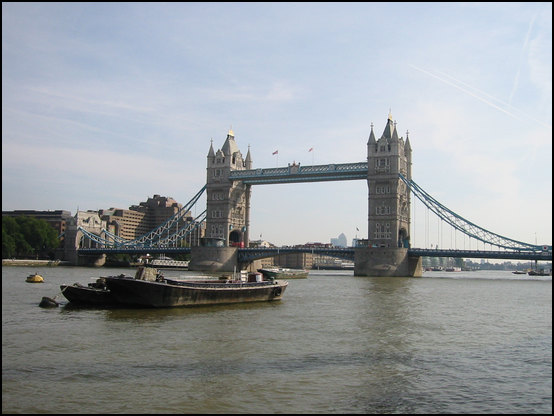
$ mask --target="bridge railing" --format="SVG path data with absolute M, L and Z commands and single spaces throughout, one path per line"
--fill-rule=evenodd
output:
M 255 248 L 242 248 L 238 249 L 239 257 L 239 261 L 243 262 L 280 255 L 294 253 L 309 253 L 352 260 L 354 259 L 354 249 L 350 248 L 332 247 L 333 248 L 310 247 L 259 247 Z
M 412 248 L 408 249 L 408 256 L 427 257 L 440 257 L 463 258 L 479 258 L 513 260 L 533 260 L 552 261 L 552 252 L 543 251 L 501 250 L 472 250 L 450 249 L 429 249 Z

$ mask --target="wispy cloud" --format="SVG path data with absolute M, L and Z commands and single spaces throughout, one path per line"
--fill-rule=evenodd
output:
M 508 101 L 509 104 L 511 104 L 514 95 L 519 83 L 519 79 L 521 71 L 522 66 L 524 61 L 524 55 L 527 50 L 531 33 L 533 28 L 533 26 L 538 14 L 535 14 L 532 19 L 529 25 L 522 48 L 521 53 L 519 60 L 519 64 L 518 69 L 515 76 L 514 82 Z
M 526 119 L 539 123 L 546 127 L 551 127 L 551 125 L 540 120 L 538 120 L 526 114 L 512 106 L 507 102 L 506 102 L 467 84 L 449 75 L 437 71 L 441 76 L 427 70 L 418 67 L 410 63 L 409 66 L 444 83 L 449 85 L 473 97 L 495 109 L 515 119 L 522 120 L 522 121 Z M 495 104 L 496 101 L 499 105 Z

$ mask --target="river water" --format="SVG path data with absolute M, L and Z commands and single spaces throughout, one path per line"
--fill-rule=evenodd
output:
M 350 271 L 311 271 L 308 279 L 290 281 L 282 301 L 206 307 L 159 309 L 128 309 L 76 308 L 66 305 L 49 310 L 37 306 L 44 295 L 66 301 L 58 290 L 61 283 L 90 283 L 100 276 L 123 273 L 134 275 L 133 269 L 61 267 L 2 267 L 2 413 L 552 413 L 552 278 L 515 275 L 508 271 L 450 272 L 426 272 L 422 278 L 386 278 L 354 277 Z M 25 276 L 36 271 L 44 276 L 45 284 L 25 283 Z M 185 277 L 193 272 L 165 271 L 166 277 Z

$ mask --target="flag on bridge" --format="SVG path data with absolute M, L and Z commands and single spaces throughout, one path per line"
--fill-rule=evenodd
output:
M 278 154 L 278 150 L 277 150 L 273 152 L 272 155 L 274 155 Z
M 313 147 L 309 149 L 308 152 L 309 152 L 313 151 Z

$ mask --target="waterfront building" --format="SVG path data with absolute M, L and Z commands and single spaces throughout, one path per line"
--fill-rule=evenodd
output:
M 126 240 L 132 240 L 146 233 L 149 230 L 144 225 L 145 212 L 139 212 L 135 210 L 116 208 L 110 208 L 108 209 L 102 209 L 98 211 L 101 218 L 106 221 L 108 231 Z
M 273 259 L 274 264 L 280 267 L 288 268 L 303 269 L 312 269 L 314 262 L 314 255 L 311 253 L 289 253 L 283 254 L 276 255 Z
M 182 205 L 170 197 L 166 197 L 155 194 L 152 198 L 148 197 L 147 201 L 141 202 L 137 205 L 130 206 L 129 209 L 113 208 L 99 210 L 98 212 L 102 220 L 106 221 L 108 231 L 126 240 L 133 240 L 151 231 L 162 224 L 177 213 L 182 209 Z M 197 245 L 200 238 L 203 234 L 204 227 L 199 227 L 198 231 L 188 236 L 185 243 L 190 246 Z M 183 215 L 182 221 L 178 224 L 179 228 L 186 227 L 194 219 L 189 211 Z

